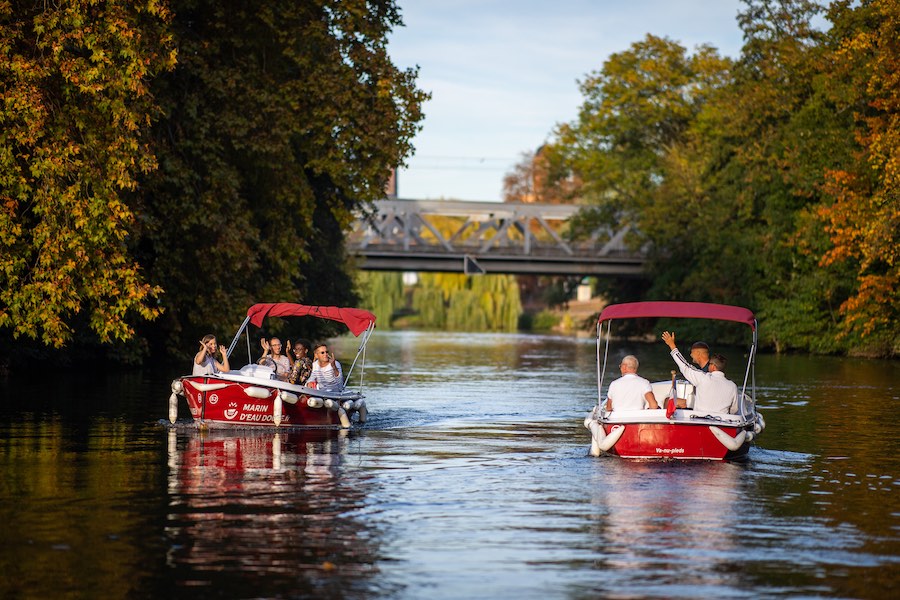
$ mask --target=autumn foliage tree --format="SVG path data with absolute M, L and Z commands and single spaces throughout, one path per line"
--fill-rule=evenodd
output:
M 415 87 L 416 70 L 397 70 L 386 53 L 387 34 L 401 23 L 398 9 L 392 1 L 324 0 L 302 2 L 173 0 L 172 31 L 182 57 L 174 70 L 153 82 L 164 113 L 154 129 L 160 169 L 149 177 L 139 201 L 144 218 L 138 257 L 167 292 L 162 301 L 167 313 L 149 334 L 155 336 L 156 346 L 174 353 L 185 338 L 197 338 L 207 331 L 232 331 L 250 303 L 262 301 L 298 301 L 310 304 L 349 304 L 357 300 L 342 237 L 355 209 L 381 197 L 391 168 L 402 164 L 422 116 L 420 105 L 427 96 Z
M 613 299 L 679 299 L 743 304 L 752 307 L 763 322 L 762 340 L 775 348 L 873 355 L 897 355 L 900 302 L 897 259 L 900 229 L 897 185 L 900 160 L 900 78 L 900 5 L 896 0 L 838 1 L 826 8 L 813 0 L 747 0 L 737 19 L 746 40 L 739 57 L 729 61 L 705 46 L 690 54 L 676 42 L 650 35 L 614 56 L 581 84 L 585 101 L 577 120 L 559 127 L 550 144 L 582 182 L 581 200 L 593 206 L 580 219 L 634 227 L 633 244 L 648 250 L 649 284 L 643 288 L 614 284 L 604 291 Z M 826 27 L 816 26 L 822 13 L 829 20 Z
M 157 166 L 146 136 L 151 120 L 159 113 L 148 83 L 174 66 L 175 52 L 168 26 L 171 16 L 164 4 L 154 1 L 74 1 L 56 4 L 0 2 L 0 186 L 0 328 L 17 337 L 35 338 L 52 347 L 60 347 L 78 333 L 91 333 L 102 342 L 132 337 L 134 318 L 151 319 L 158 315 L 160 288 L 149 283 L 142 266 L 134 260 L 128 244 L 135 227 L 135 214 L 124 198 L 136 189 L 138 178 Z
M 58 347 L 73 339 L 103 343 L 137 338 L 170 355 L 193 353 L 196 340 L 210 330 L 222 336 L 233 329 L 250 303 L 269 300 L 343 305 L 356 299 L 343 237 L 355 211 L 381 196 L 391 168 L 402 166 L 422 117 L 421 104 L 428 96 L 415 87 L 416 69 L 396 69 L 387 53 L 387 34 L 402 23 L 395 1 L 313 0 L 299 2 L 212 0 L 75 0 L 61 3 L 0 3 L 0 141 L 0 340 L 24 336 Z
M 854 348 L 867 348 L 877 354 L 900 354 L 900 198 L 900 3 L 896 0 L 875 0 L 853 8 L 849 2 L 839 2 L 832 7 L 831 18 L 838 25 L 839 41 L 833 55 L 836 68 L 828 76 L 829 88 L 839 108 L 852 111 L 854 116 L 853 135 L 858 147 L 847 167 L 826 171 L 826 199 L 816 213 L 832 243 L 820 258 L 820 267 L 827 268 L 849 264 L 855 274 L 851 292 L 840 306 L 842 333 Z

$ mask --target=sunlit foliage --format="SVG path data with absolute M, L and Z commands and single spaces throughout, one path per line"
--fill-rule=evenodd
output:
M 11 331 L 14 337 L 38 338 L 49 346 L 60 347 L 72 338 L 76 326 L 105 342 L 132 337 L 134 318 L 152 319 L 159 315 L 160 287 L 152 285 L 129 251 L 128 242 L 135 229 L 135 214 L 125 198 L 136 189 L 138 177 L 157 167 L 146 133 L 158 110 L 150 89 L 150 80 L 174 67 L 176 53 L 169 27 L 171 15 L 163 3 L 153 1 L 75 1 L 67 2 L 0 2 L 0 178 L 0 329 Z
M 422 117 L 421 105 L 428 95 L 415 87 L 416 69 L 396 69 L 387 53 L 387 35 L 402 22 L 394 1 L 312 0 L 303 2 L 180 0 L 161 1 L 75 0 L 68 2 L 0 2 L 0 306 L 0 333 L 4 338 L 30 336 L 57 348 L 71 340 L 109 342 L 137 337 L 170 354 L 193 352 L 195 340 L 208 331 L 227 336 L 252 302 L 296 300 L 310 304 L 350 304 L 357 300 L 343 238 L 354 211 L 381 197 L 391 169 L 403 165 Z
M 824 29 L 812 25 L 825 8 L 812 0 L 747 0 L 737 19 L 746 40 L 740 56 L 732 62 L 706 46 L 690 53 L 676 42 L 651 35 L 612 57 L 581 84 L 585 100 L 577 121 L 561 126 L 549 145 L 552 155 L 563 156 L 573 180 L 581 180 L 580 198 L 594 206 L 581 217 L 587 230 L 591 220 L 636 227 L 630 243 L 649 252 L 650 285 L 645 290 L 626 281 L 603 290 L 611 300 L 656 299 L 702 300 L 750 306 L 763 321 L 763 340 L 779 350 L 796 349 L 878 355 L 899 353 L 900 281 L 897 264 L 900 226 L 897 191 L 900 138 L 900 79 L 900 6 L 896 0 L 833 3 L 825 14 L 829 22 Z

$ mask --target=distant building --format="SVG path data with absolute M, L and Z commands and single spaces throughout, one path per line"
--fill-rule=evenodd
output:
M 398 199 L 398 194 L 397 175 L 396 168 L 392 168 L 390 172 L 389 178 L 385 187 L 385 194 L 388 199 Z

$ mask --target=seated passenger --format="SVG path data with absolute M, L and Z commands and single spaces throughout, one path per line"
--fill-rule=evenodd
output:
M 705 342 L 697 341 L 691 347 L 690 356 L 694 364 L 697 365 L 700 370 L 708 373 L 710 356 L 709 347 Z
M 639 364 L 638 359 L 631 354 L 623 358 L 619 366 L 622 376 L 611 383 L 608 390 L 606 407 L 607 411 L 620 410 L 642 410 L 648 406 L 652 409 L 659 409 L 658 404 L 652 391 L 650 382 L 646 379 L 637 375 Z
M 226 347 L 217 344 L 216 338 L 213 334 L 208 334 L 200 340 L 200 349 L 196 355 L 193 362 L 192 375 L 211 375 L 220 372 L 229 371 L 230 367 Z M 222 362 L 219 362 L 216 358 L 217 351 L 221 354 Z
M 263 337 L 260 342 L 264 352 L 260 359 L 258 360 L 258 364 L 271 367 L 275 370 L 276 378 L 282 381 L 286 381 L 291 369 L 291 361 L 288 356 L 281 353 L 282 347 L 281 339 L 274 337 L 268 340 Z
M 294 357 L 294 361 L 293 366 L 288 377 L 288 381 L 293 384 L 301 385 L 305 385 L 312 371 L 312 359 L 308 356 L 310 349 L 310 342 L 304 339 L 297 339 L 293 347 Z
M 326 344 L 319 344 L 315 346 L 315 351 L 311 374 L 307 382 L 307 386 L 314 387 L 321 390 L 332 391 L 341 391 L 343 387 L 342 371 L 340 363 L 336 361 L 333 353 L 330 353 Z
M 728 413 L 736 401 L 738 393 L 736 384 L 726 378 L 724 370 L 726 363 L 726 358 L 718 354 L 711 357 L 708 365 L 709 371 L 704 372 L 694 367 L 687 361 L 676 347 L 674 334 L 667 331 L 662 333 L 662 339 L 669 346 L 672 356 L 685 378 L 696 387 L 696 397 L 693 408 L 694 412 L 717 412 Z M 678 399 L 678 408 L 685 408 L 683 399 Z

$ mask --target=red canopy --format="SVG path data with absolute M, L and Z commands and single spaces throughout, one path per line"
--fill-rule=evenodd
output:
M 749 309 L 733 306 L 709 303 L 693 302 L 675 302 L 653 301 L 611 305 L 604 308 L 599 317 L 599 322 L 616 319 L 669 317 L 674 318 L 693 318 L 732 321 L 746 324 L 755 330 L 756 322 L 753 314 Z
M 346 324 L 354 336 L 358 336 L 367 329 L 370 324 L 375 322 L 376 318 L 371 312 L 362 309 L 331 306 L 310 306 L 291 303 L 263 303 L 251 306 L 248 310 L 247 314 L 254 326 L 261 327 L 263 320 L 267 317 L 310 316 L 332 320 Z

